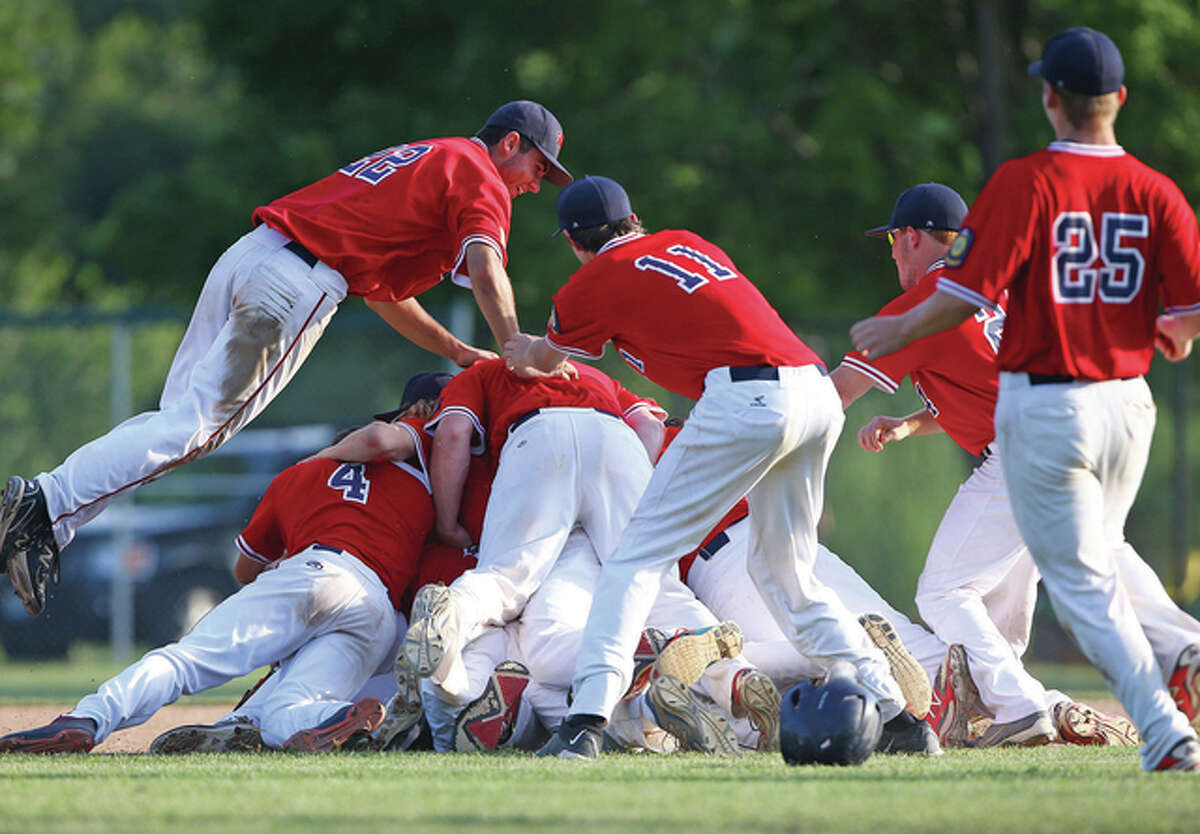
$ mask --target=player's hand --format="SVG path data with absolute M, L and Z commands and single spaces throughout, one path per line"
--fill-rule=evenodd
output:
M 547 372 L 536 365 L 533 349 L 540 343 L 540 339 L 524 333 L 517 333 L 504 344 L 504 354 L 508 369 L 517 376 L 528 379 L 547 378 L 577 379 L 578 371 L 564 359 Z
M 467 368 L 478 361 L 483 361 L 498 358 L 498 354 L 492 351 L 478 348 L 469 345 L 465 345 L 452 360 L 461 368 Z
M 465 549 L 472 547 L 474 543 L 471 537 L 464 527 L 456 522 L 451 525 L 443 525 L 439 523 L 437 527 L 437 536 L 443 542 L 449 545 Z
M 896 351 L 908 344 L 908 338 L 900 316 L 878 316 L 856 322 L 850 329 L 851 338 L 856 349 L 866 357 L 875 359 Z
M 863 450 L 874 452 L 880 452 L 887 443 L 901 440 L 909 436 L 907 420 L 884 416 L 877 416 L 866 425 L 859 429 L 857 436 L 858 443 Z
M 1155 346 L 1169 361 L 1178 362 L 1187 358 L 1190 354 L 1192 347 L 1192 339 L 1189 335 L 1190 329 L 1183 324 L 1178 317 L 1170 314 L 1164 314 L 1157 317 L 1156 321 Z

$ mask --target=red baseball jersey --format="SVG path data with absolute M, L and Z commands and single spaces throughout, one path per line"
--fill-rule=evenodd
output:
M 254 210 L 253 223 L 263 223 L 299 242 L 329 266 L 341 272 L 349 286 L 348 295 L 383 301 L 398 301 L 419 294 L 448 276 L 469 287 L 464 261 L 468 244 L 479 241 L 492 247 L 505 260 L 511 216 L 511 198 L 483 143 L 477 139 L 439 138 L 392 147 L 363 158 L 310 185 Z
M 791 331 L 754 285 L 737 270 L 729 256 L 713 244 L 688 231 L 666 230 L 647 235 L 630 235 L 610 240 L 591 261 L 581 267 L 555 295 L 546 340 L 556 349 L 575 356 L 599 358 L 610 339 L 626 362 L 640 373 L 669 390 L 696 400 L 701 396 L 706 373 L 716 367 L 761 365 L 790 366 L 821 364 L 820 358 Z
M 964 229 L 947 254 L 947 271 L 939 278 L 938 289 L 987 308 L 1009 290 L 1008 313 L 998 359 L 999 370 L 1099 380 L 1137 376 L 1147 371 L 1153 356 L 1155 318 L 1161 304 L 1174 313 L 1200 313 L 1200 237 L 1195 214 L 1175 184 L 1118 147 L 1055 142 L 1045 150 L 1004 164 L 992 177 L 964 220 Z
M 416 464 L 400 461 L 376 461 L 368 463 L 343 463 L 329 459 L 318 459 L 293 465 L 275 477 L 236 543 L 245 556 L 264 565 L 300 552 L 315 542 L 351 552 L 381 578 L 397 611 L 403 594 L 415 574 L 423 544 L 435 521 L 425 461 L 428 446 L 413 429 L 420 450 Z
M 998 389 L 998 374 L 995 362 L 1005 320 L 1003 307 L 997 304 L 993 310 L 981 310 L 957 327 L 912 342 L 903 349 L 880 358 L 867 359 L 856 351 L 845 354 L 842 363 L 869 377 L 878 388 L 894 394 L 906 376 L 911 376 L 915 390 L 944 431 L 965 450 L 978 457 L 994 437 L 994 412 Z M 933 264 L 916 285 L 883 307 L 878 315 L 899 315 L 916 306 L 936 292 L 944 264 L 939 260 Z
M 555 378 L 529 380 L 520 378 L 509 372 L 503 358 L 477 362 L 458 374 L 443 389 L 437 411 L 426 426 L 426 432 L 434 431 L 443 416 L 449 413 L 459 413 L 470 417 L 479 439 L 472 449 L 478 454 L 486 448 L 498 455 L 506 439 L 509 427 L 516 419 L 539 408 L 554 407 L 594 408 L 623 418 L 639 407 L 648 407 L 665 416 L 660 407 L 652 400 L 635 396 L 610 377 L 590 365 L 576 365 L 579 376 L 574 380 Z

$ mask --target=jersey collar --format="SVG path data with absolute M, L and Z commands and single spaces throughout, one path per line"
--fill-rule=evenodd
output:
M 1096 145 L 1074 142 L 1066 140 L 1058 140 L 1053 142 L 1048 146 L 1048 150 L 1056 152 L 1063 152 L 1086 156 L 1101 157 L 1115 157 L 1125 155 L 1125 149 L 1119 145 Z
M 930 264 L 925 273 L 928 274 L 940 269 L 945 266 L 945 261 L 943 258 L 939 258 Z
M 603 245 L 597 252 L 597 254 L 603 253 L 610 249 L 644 236 L 643 233 L 632 232 L 628 234 L 612 238 Z

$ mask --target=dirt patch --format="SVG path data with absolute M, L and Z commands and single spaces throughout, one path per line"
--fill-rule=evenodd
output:
M 92 752 L 114 754 L 146 753 L 152 740 L 167 730 L 182 724 L 211 723 L 230 711 L 234 704 L 214 705 L 173 705 L 162 708 L 144 724 L 115 732 Z M 75 706 L 71 703 L 58 705 L 0 706 L 0 735 L 43 725 Z

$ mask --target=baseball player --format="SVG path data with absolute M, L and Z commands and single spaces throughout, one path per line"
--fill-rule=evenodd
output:
M 468 546 L 474 543 L 458 522 L 463 481 L 471 454 L 491 450 L 500 456 L 479 542 L 479 564 L 448 587 L 428 586 L 418 593 L 404 651 L 412 668 L 454 694 L 466 683 L 458 652 L 488 626 L 501 626 L 515 618 L 547 575 L 575 523 L 582 524 L 598 554 L 611 553 L 645 485 L 651 466 L 646 450 L 631 425 L 661 426 L 648 401 L 633 396 L 604 374 L 586 365 L 576 369 L 579 378 L 521 379 L 508 372 L 502 359 L 481 362 L 458 374 L 443 392 L 438 411 L 425 428 L 435 432 L 433 472 L 438 535 L 449 544 Z
M 992 312 L 1006 289 L 1009 309 L 997 359 L 1000 376 L 995 422 L 1013 514 L 1058 614 L 1090 660 L 1100 668 L 1145 740 L 1141 753 L 1145 770 L 1200 770 L 1200 747 L 1188 716 L 1174 702 L 1167 682 L 1191 695 L 1179 705 L 1195 709 L 1195 669 L 1200 647 L 1190 647 L 1166 673 L 1155 656 L 1156 635 L 1141 625 L 1112 553 L 1124 544 L 1124 523 L 1146 465 L 1155 409 L 1144 375 L 1156 346 L 1171 360 L 1185 359 L 1200 328 L 1200 238 L 1194 213 L 1174 183 L 1132 157 L 1116 143 L 1114 123 L 1126 95 L 1120 51 L 1106 35 L 1081 26 L 1055 35 L 1029 73 L 1043 77 L 1042 105 L 1057 138 L 1046 150 L 1004 164 L 988 182 L 947 255 L 947 268 L 930 297 L 904 314 L 867 319 L 850 329 L 855 346 L 873 362 L 919 338 L 959 324 L 982 308 Z
M 902 717 L 904 699 L 883 658 L 838 599 L 811 576 L 825 467 L 843 421 L 836 393 L 818 356 L 800 341 L 722 250 L 691 232 L 674 230 L 645 234 L 621 185 L 605 177 L 586 177 L 563 191 L 558 202 L 559 225 L 583 266 L 556 295 L 546 337 L 517 336 L 505 346 L 505 355 L 516 374 L 538 374 L 556 367 L 567 355 L 599 357 L 610 339 L 631 366 L 671 391 L 699 400 L 680 436 L 661 458 L 616 552 L 605 561 L 576 671 L 572 712 L 544 753 L 592 759 L 599 753 L 602 727 L 628 685 L 632 654 L 664 573 L 699 543 L 738 499 L 748 496 L 752 529 L 751 571 L 765 603 L 801 652 L 829 663 L 841 658 L 855 664 L 864 686 L 876 693 L 893 732 L 925 733 L 927 725 Z
M 181 695 L 207 690 L 277 660 L 281 668 L 255 694 L 263 744 L 296 751 L 331 750 L 376 728 L 386 716 L 383 704 L 371 697 L 348 701 L 395 649 L 396 604 L 416 570 L 416 558 L 434 519 L 426 465 L 428 443 L 417 421 L 393 423 L 390 429 L 405 436 L 411 462 L 399 459 L 351 465 L 326 458 L 308 459 L 276 476 L 237 542 L 240 554 L 234 573 L 245 586 L 217 606 L 177 642 L 151 652 L 82 700 L 72 711 L 41 727 L 0 738 L 0 751 L 40 753 L 85 752 L 117 730 L 139 724 Z
M 31 480 L 15 476 L 8 480 L 0 507 L 0 552 L 16 592 L 32 616 L 44 610 L 47 581 L 58 579 L 60 551 L 70 543 L 77 528 L 98 514 L 113 497 L 211 452 L 256 417 L 298 371 L 345 295 L 359 296 L 406 338 L 463 366 L 496 354 L 462 343 L 426 313 L 415 297 L 447 277 L 470 287 L 499 345 L 518 330 L 517 319 L 505 262 L 513 197 L 538 190 L 543 178 L 562 186 L 572 179 L 557 159 L 563 136 L 558 120 L 538 103 L 517 100 L 498 109 L 474 138 L 441 138 L 408 143 L 376 152 L 253 212 L 254 229 L 225 252 L 209 274 L 168 375 L 158 409 L 135 416 L 70 455 L 60 466 Z

